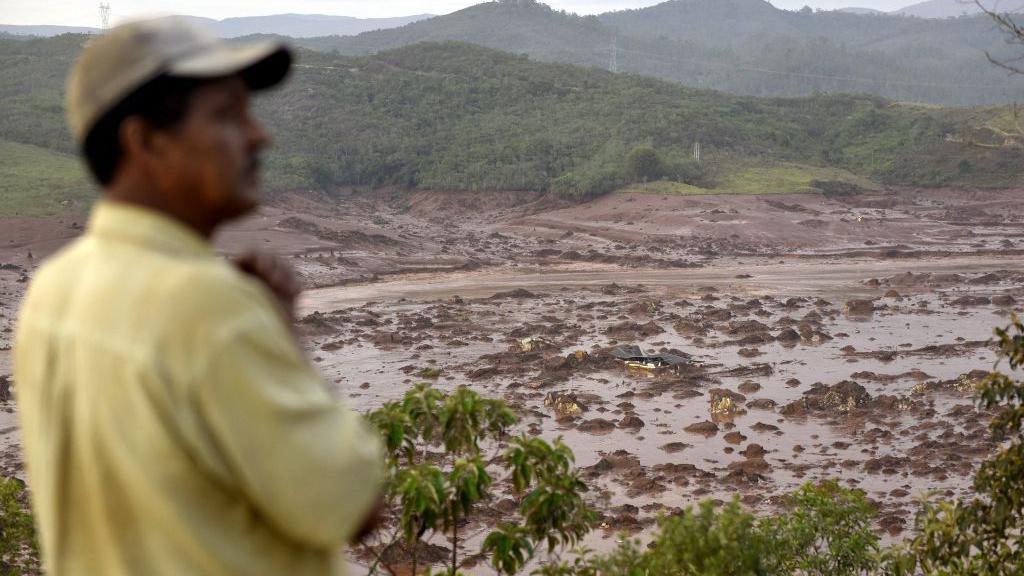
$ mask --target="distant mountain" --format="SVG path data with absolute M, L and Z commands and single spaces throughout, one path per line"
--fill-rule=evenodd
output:
M 0 34 L 9 34 L 17 36 L 27 36 L 50 37 L 68 33 L 83 34 L 93 34 L 99 32 L 100 28 L 47 25 L 14 25 L 0 24 Z
M 259 34 L 270 34 L 300 38 L 331 36 L 351 36 L 370 31 L 394 28 L 430 18 L 429 14 L 390 18 L 374 18 L 364 19 L 342 16 L 298 14 L 282 14 L 265 16 L 228 18 L 223 20 L 189 16 L 189 18 L 211 29 L 221 36 L 227 38 Z M 58 26 L 25 26 L 0 24 L 0 33 L 48 37 L 66 33 L 97 33 L 101 29 L 86 27 Z
M 267 16 L 228 18 L 212 24 L 213 29 L 223 37 L 235 37 L 256 34 L 274 34 L 299 38 L 336 35 L 343 36 L 350 36 L 370 31 L 394 28 L 430 18 L 429 14 L 390 18 L 374 18 L 364 19 L 342 16 L 295 14 L 283 14 Z
M 892 12 L 898 15 L 937 19 L 979 14 L 983 11 L 971 0 L 927 0 Z M 994 11 L 1011 13 L 1024 12 L 1024 0 L 986 0 L 982 3 L 989 9 Z
M 396 28 L 340 38 L 311 38 L 298 41 L 305 47 L 351 55 L 370 54 L 426 41 L 461 41 L 528 56 L 537 60 L 594 66 L 666 79 L 686 85 L 754 96 L 797 96 L 825 92 L 870 93 L 893 99 L 955 105 L 1007 103 L 1024 99 L 1024 77 L 1008 77 L 987 62 L 984 52 L 1006 59 L 1019 55 L 985 15 L 962 19 L 932 20 L 875 14 L 865 15 L 836 11 L 802 12 L 779 10 L 764 0 L 672 0 L 647 8 L 584 16 L 563 13 L 533 0 L 503 0 L 475 5 L 460 11 Z
M 852 7 L 847 8 L 841 8 L 836 11 L 842 12 L 861 15 L 874 15 L 883 14 L 884 12 L 879 10 L 868 8 Z

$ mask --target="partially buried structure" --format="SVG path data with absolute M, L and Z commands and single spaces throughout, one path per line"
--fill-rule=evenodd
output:
M 624 363 L 629 367 L 647 370 L 656 370 L 686 365 L 691 362 L 691 358 L 687 355 L 683 355 L 671 353 L 645 354 L 639 346 L 624 346 L 616 348 L 611 351 L 611 355 Z

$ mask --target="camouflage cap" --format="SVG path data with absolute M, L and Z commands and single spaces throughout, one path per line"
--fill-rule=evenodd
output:
M 284 79 L 291 67 L 292 53 L 286 46 L 278 42 L 227 42 L 184 17 L 171 16 L 130 22 L 116 27 L 88 43 L 71 70 L 67 84 L 66 111 L 72 134 L 78 144 L 83 144 L 90 131 L 103 116 L 142 86 L 161 75 L 189 78 L 214 78 L 238 74 L 255 90 L 271 87 Z

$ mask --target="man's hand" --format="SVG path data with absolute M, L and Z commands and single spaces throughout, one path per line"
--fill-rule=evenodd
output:
M 301 285 L 292 267 L 279 258 L 270 254 L 259 252 L 250 252 L 237 259 L 235 263 L 241 271 L 254 277 L 267 286 L 277 299 L 288 322 L 293 322 L 295 318 L 295 306 L 297 298 L 302 290 Z
M 382 494 L 376 502 L 369 514 L 365 518 L 363 523 L 354 535 L 350 544 L 355 544 L 359 543 L 377 529 L 382 519 L 384 508 L 384 499 Z

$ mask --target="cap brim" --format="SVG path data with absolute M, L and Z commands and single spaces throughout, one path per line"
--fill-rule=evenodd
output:
M 190 55 L 171 64 L 167 70 L 168 75 L 189 78 L 217 78 L 239 74 L 252 90 L 260 90 L 279 84 L 289 73 L 293 59 L 291 51 L 284 45 L 274 42 L 263 42 L 259 43 L 221 43 L 200 52 Z

